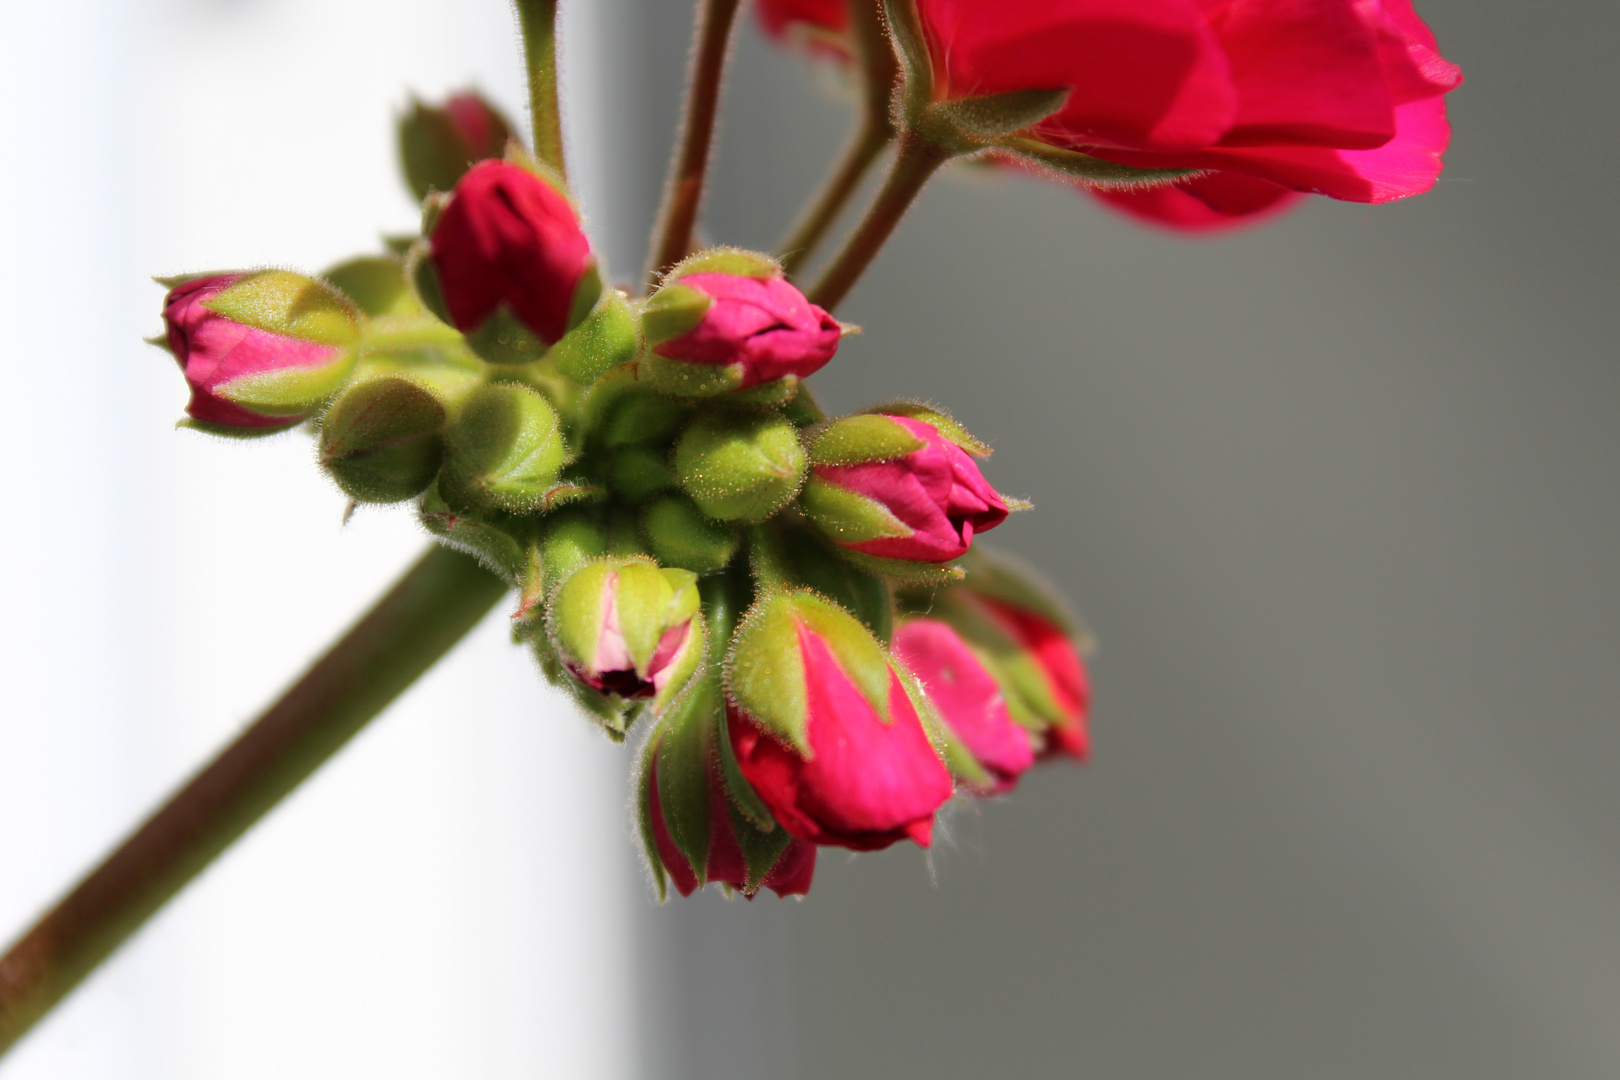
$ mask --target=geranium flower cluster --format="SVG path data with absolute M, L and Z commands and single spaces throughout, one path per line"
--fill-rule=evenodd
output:
M 928 847 L 942 806 L 955 795 L 1005 794 L 1041 758 L 1087 756 L 1089 692 L 1080 627 L 1038 576 L 976 542 L 1025 504 L 998 491 L 980 469 L 990 450 L 943 410 L 913 401 L 888 402 L 842 418 L 824 416 L 805 381 L 833 361 L 849 328 L 829 314 L 933 171 L 953 158 L 974 157 L 1074 181 L 1138 215 L 1193 228 L 1274 210 L 1303 190 L 1376 203 L 1432 185 L 1447 136 L 1442 95 L 1460 80 L 1404 0 L 889 0 L 880 22 L 874 0 L 760 0 L 766 32 L 808 45 L 877 89 L 845 179 L 854 178 L 891 142 L 896 161 L 866 220 L 808 297 L 774 256 L 724 247 L 691 251 L 682 238 L 646 293 L 607 280 L 555 161 L 536 158 L 492 107 L 471 93 L 409 110 L 399 132 L 407 182 L 424 203 L 421 232 L 311 278 L 283 270 L 236 271 L 168 280 L 165 340 L 191 386 L 190 425 L 222 435 L 261 436 L 304 423 L 318 439 L 320 465 L 355 503 L 413 503 L 424 527 L 443 543 L 473 554 L 517 591 L 514 634 L 613 739 L 643 732 L 637 804 L 644 847 L 660 895 L 715 883 L 746 893 L 804 894 L 821 845 L 873 851 L 906 839 Z M 826 213 L 811 215 L 803 235 L 817 238 L 855 184 L 834 179 Z M 702 173 L 674 184 L 689 230 Z

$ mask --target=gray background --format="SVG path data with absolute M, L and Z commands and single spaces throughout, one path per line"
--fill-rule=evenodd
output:
M 1620 21 L 1612 5 L 1426 0 L 1420 8 L 1469 82 L 1451 98 L 1456 144 L 1433 194 L 1378 209 L 1318 200 L 1269 228 L 1199 243 L 1145 232 L 1062 189 L 1020 180 L 951 175 L 936 183 L 840 315 L 867 328 L 815 382 L 825 405 L 838 411 L 896 394 L 932 397 L 997 446 L 990 478 L 1038 504 L 993 539 L 1038 562 L 1068 590 L 1100 637 L 1093 763 L 1037 771 L 1010 800 L 953 812 L 930 858 L 907 846 L 857 859 L 826 850 L 808 902 L 727 902 L 714 895 L 644 911 L 643 1075 L 654 1077 L 1526 1078 L 1620 1076 L 1620 829 L 1613 775 L 1620 758 L 1620 608 L 1615 246 L 1616 78 L 1610 55 Z M 848 113 L 796 58 L 773 53 L 747 32 L 728 88 L 718 180 L 708 204 L 712 240 L 766 248 L 841 141 Z M 616 267 L 633 267 L 658 194 L 660 143 L 672 122 L 690 4 L 615 0 L 628 48 L 610 109 L 633 120 L 613 171 L 615 216 L 639 223 L 609 240 Z

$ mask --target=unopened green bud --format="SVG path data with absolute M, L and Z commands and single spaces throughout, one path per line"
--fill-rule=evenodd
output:
M 426 530 L 446 545 L 474 556 L 485 567 L 511 585 L 522 588 L 528 564 L 526 545 L 505 528 L 477 516 L 453 509 L 442 496 L 437 482 L 425 492 L 419 505 L 419 519 Z
M 501 383 L 482 387 L 466 402 L 446 432 L 446 459 L 439 486 L 446 501 L 457 510 L 492 508 L 527 513 L 545 506 L 557 483 L 566 452 L 556 412 L 540 393 L 525 386 Z
M 717 412 L 699 418 L 680 437 L 675 448 L 675 471 L 679 484 L 705 514 L 717 520 L 756 523 L 766 520 L 791 501 L 802 483 L 807 460 L 795 426 L 780 416 Z
M 654 495 L 675 487 L 675 481 L 669 465 L 669 453 L 641 444 L 621 446 L 613 452 L 608 482 L 616 494 L 632 502 L 642 502 Z
M 662 564 L 683 568 L 700 575 L 717 572 L 728 565 L 738 549 L 740 537 L 736 529 L 713 521 L 706 517 L 691 499 L 680 495 L 669 495 L 648 504 L 641 513 L 641 532 L 651 552 Z
M 442 464 L 445 409 L 429 391 L 401 377 L 372 378 L 349 387 L 321 420 L 320 462 L 346 494 L 359 502 L 388 503 L 413 498 L 430 485 Z
M 362 256 L 347 260 L 328 269 L 321 276 L 350 299 L 369 317 L 420 314 L 422 309 L 405 282 L 402 263 L 397 258 L 378 256 Z
M 419 200 L 433 191 L 449 192 L 473 162 L 487 158 L 500 157 L 511 134 L 511 126 L 496 108 L 475 92 L 465 91 L 451 96 L 442 107 L 433 107 L 414 100 L 398 127 L 399 151 L 407 185 Z
M 562 374 L 580 385 L 589 386 L 608 371 L 633 359 L 638 345 L 638 332 L 636 316 L 625 294 L 617 289 L 606 289 L 588 315 L 553 346 L 548 356 Z

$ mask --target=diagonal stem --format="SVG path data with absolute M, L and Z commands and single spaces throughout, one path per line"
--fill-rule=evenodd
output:
M 535 155 L 565 180 L 566 174 L 558 86 L 557 43 L 558 0 L 514 0 L 523 41 Z
M 696 49 L 685 102 L 680 144 L 671 167 L 649 263 L 649 280 L 665 273 L 689 253 L 712 147 L 719 97 L 730 41 L 740 0 L 701 0 L 698 11 Z
M 896 134 L 891 111 L 899 70 L 898 61 L 884 24 L 881 0 L 858 0 L 850 5 L 850 43 L 862 75 L 863 95 L 855 132 L 825 183 L 779 247 L 784 271 L 791 277 L 800 270 L 841 213 L 871 167 Z
M 830 311 L 842 301 L 880 250 L 929 179 L 952 156 L 951 152 L 911 132 L 903 132 L 899 139 L 896 155 L 888 176 L 862 221 L 808 295 L 811 301 Z
M 507 588 L 469 556 L 435 545 L 345 635 L 243 733 L 186 784 L 0 957 L 0 1056 L 10 1048 L 185 885 L 320 766 L 473 628 Z

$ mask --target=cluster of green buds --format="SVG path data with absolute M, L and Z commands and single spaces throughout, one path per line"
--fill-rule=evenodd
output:
M 990 487 L 978 464 L 990 451 L 944 412 L 906 401 L 828 419 L 805 384 L 851 331 L 804 297 L 770 256 L 728 248 L 701 251 L 678 263 L 646 297 L 608 286 L 565 184 L 506 135 L 511 126 L 478 98 L 461 94 L 441 111 L 417 104 L 401 125 L 408 178 L 424 201 L 423 232 L 310 277 L 269 269 L 168 281 L 166 344 L 192 384 L 191 424 L 218 433 L 249 437 L 305 423 L 318 439 L 320 465 L 355 504 L 411 503 L 434 538 L 475 556 L 515 590 L 514 634 L 614 740 L 646 728 L 638 800 L 649 862 L 659 885 L 804 892 L 819 844 L 874 850 L 906 837 L 928 845 L 937 811 L 955 792 L 1004 792 L 1041 753 L 1084 754 L 1087 695 L 1077 628 L 1034 577 L 970 549 L 1021 504 Z

